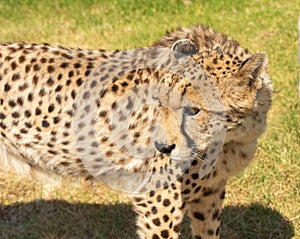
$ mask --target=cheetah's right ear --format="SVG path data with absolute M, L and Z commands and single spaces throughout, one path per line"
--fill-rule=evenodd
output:
M 179 40 L 174 43 L 171 49 L 173 51 L 174 55 L 176 58 L 180 58 L 184 56 L 188 56 L 191 55 L 196 54 L 198 50 L 197 49 L 193 42 L 188 39 L 181 39 L 183 40 Z
M 268 62 L 268 57 L 266 53 L 264 52 L 260 52 L 255 54 L 243 62 L 242 63 L 239 70 L 238 75 L 243 81 L 244 84 L 248 84 L 248 86 L 252 87 L 254 86 L 258 90 L 261 86 L 261 78 L 263 78 L 265 73 L 267 72 Z

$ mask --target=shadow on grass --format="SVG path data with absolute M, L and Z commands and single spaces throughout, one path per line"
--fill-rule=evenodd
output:
M 17 204 L 5 206 L 0 205 L 0 239 L 19 239 L 23 238 L 38 239 L 42 238 L 77 239 L 109 238 L 118 239 L 136 239 L 135 215 L 130 205 L 124 204 L 110 205 L 82 204 L 80 203 L 74 204 L 58 200 L 50 201 L 39 200 L 24 204 Z M 294 237 L 294 230 L 293 225 L 289 222 L 278 212 L 269 208 L 264 207 L 258 204 L 254 204 L 249 206 L 228 206 L 224 208 L 222 219 L 222 229 L 221 238 L 240 239 L 252 239 L 256 238 L 265 239 L 288 239 Z M 184 220 L 182 236 L 183 239 L 191 238 L 188 219 Z

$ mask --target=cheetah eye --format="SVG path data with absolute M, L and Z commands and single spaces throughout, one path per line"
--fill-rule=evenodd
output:
M 196 116 L 200 111 L 201 113 L 201 109 L 194 107 L 185 107 L 184 109 L 184 113 L 189 116 Z

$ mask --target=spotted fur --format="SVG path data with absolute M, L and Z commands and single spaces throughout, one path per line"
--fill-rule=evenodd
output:
M 0 140 L 1 158 L 21 171 L 27 171 L 34 175 L 41 172 L 64 176 L 82 177 L 92 181 L 96 178 L 108 183 L 113 179 L 120 179 L 126 181 L 128 173 L 150 173 L 150 186 L 143 185 L 131 195 L 138 216 L 137 221 L 139 238 L 158 239 L 179 237 L 182 218 L 186 211 L 190 215 L 194 239 L 207 238 L 220 238 L 220 218 L 227 180 L 238 173 L 248 165 L 256 150 L 257 140 L 265 129 L 267 113 L 271 104 L 272 87 L 267 72 L 268 62 L 266 54 L 262 52 L 253 55 L 235 41 L 223 34 L 206 27 L 196 26 L 188 29 L 182 28 L 167 34 L 146 51 L 154 53 L 149 59 L 157 68 L 140 69 L 129 71 L 122 62 L 122 52 L 115 51 L 70 49 L 46 44 L 40 45 L 20 43 L 0 44 Z M 203 82 L 203 87 L 211 88 L 204 83 L 207 79 L 216 87 L 221 98 L 226 117 L 226 135 L 222 151 L 209 173 L 203 176 L 199 172 L 209 154 L 215 153 L 218 142 L 210 141 L 213 124 L 211 117 L 218 114 L 184 77 L 199 72 L 200 78 L 195 80 Z M 109 84 L 103 92 L 93 90 L 106 76 L 101 72 L 108 72 L 107 61 L 114 58 L 118 59 L 111 72 L 119 70 L 119 78 L 109 78 Z M 179 69 L 183 76 L 162 69 L 175 62 L 165 60 L 154 52 L 159 48 L 171 49 L 169 58 L 174 56 L 176 61 L 181 61 Z M 82 119 L 90 112 L 90 105 L 86 103 L 94 94 L 98 94 L 95 111 L 97 120 L 86 121 Z M 133 92 L 142 103 L 153 99 L 153 104 L 145 104 L 136 111 L 127 114 L 137 104 L 136 98 L 132 98 L 127 93 Z M 150 137 L 158 121 L 165 134 L 156 140 Z M 176 112 L 165 106 L 177 105 L 176 100 L 185 105 Z M 191 146 L 188 139 L 192 139 L 200 132 L 202 137 Z M 184 169 L 176 166 L 179 161 L 189 159 L 189 164 L 184 164 Z M 119 127 L 125 119 L 129 121 L 128 127 L 124 131 Z M 142 160 L 136 156 L 149 151 L 147 157 Z M 144 178 L 129 178 L 139 183 L 145 183 Z M 99 157 L 96 148 L 101 148 L 104 157 Z M 131 145 L 135 151 L 128 153 L 127 143 Z M 89 165 L 83 162 L 82 157 L 90 159 Z M 95 130 L 85 130 L 88 125 L 92 125 Z M 143 56 L 136 56 L 136 65 Z M 151 85 L 160 86 L 151 92 Z M 171 97 L 168 89 L 172 89 L 174 95 Z M 155 90 L 159 97 L 152 97 Z M 94 137 L 95 141 L 85 140 Z M 188 65 L 190 61 L 198 64 Z M 77 112 L 83 112 L 82 116 Z

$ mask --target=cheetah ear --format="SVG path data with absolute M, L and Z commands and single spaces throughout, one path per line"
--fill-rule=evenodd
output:
M 176 58 L 180 58 L 184 56 L 187 56 L 192 55 L 197 53 L 197 49 L 193 42 L 188 39 L 181 39 L 183 40 L 179 40 L 174 43 L 171 49 L 173 51 L 174 55 Z
M 267 70 L 268 64 L 268 57 L 266 53 L 264 52 L 260 52 L 255 54 L 243 62 L 242 63 L 239 69 L 238 76 L 242 79 L 244 84 L 248 84 L 249 87 L 253 87 L 253 86 L 257 89 L 261 88 L 262 83 L 262 79 Z

